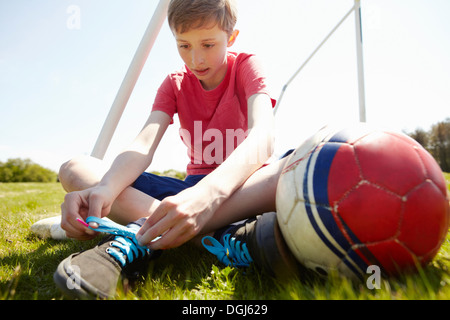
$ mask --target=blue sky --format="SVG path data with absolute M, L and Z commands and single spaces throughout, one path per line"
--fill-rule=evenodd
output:
M 28 158 L 55 171 L 63 161 L 80 154 L 90 154 L 119 87 L 156 6 L 157 0 L 39 0 L 0 0 L 0 162 L 15 157 Z M 399 130 L 412 131 L 419 127 L 428 130 L 431 125 L 450 116 L 450 0 L 362 0 L 365 78 L 367 122 Z M 238 0 L 240 13 L 237 27 L 241 34 L 232 50 L 257 53 L 265 67 L 274 99 L 278 98 L 282 87 L 331 29 L 353 5 L 353 0 Z M 358 121 L 358 105 L 354 16 L 352 14 L 292 83 L 288 88 L 277 115 L 277 153 L 295 147 L 328 122 Z M 172 35 L 165 23 L 128 104 L 105 158 L 110 160 L 133 139 L 142 127 L 150 111 L 157 88 L 168 73 L 179 68 L 183 63 L 178 56 Z M 161 171 L 172 168 L 184 170 L 188 159 L 175 123 L 168 131 L 150 169 Z M 67 25 L 71 17 L 70 6 L 78 7 L 80 24 L 74 28 Z

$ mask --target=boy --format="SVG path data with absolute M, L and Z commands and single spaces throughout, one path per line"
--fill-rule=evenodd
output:
M 285 248 L 277 230 L 274 213 L 263 215 L 264 219 L 254 217 L 258 214 L 275 210 L 275 191 L 278 177 L 284 165 L 285 159 L 262 167 L 271 155 L 273 146 L 273 102 L 268 94 L 263 75 L 253 55 L 228 52 L 239 33 L 234 27 L 236 22 L 236 8 L 233 0 L 172 0 L 169 5 L 168 20 L 185 66 L 183 70 L 169 75 L 158 90 L 152 111 L 144 127 L 129 148 L 118 155 L 108 170 L 100 161 L 92 158 L 80 158 L 69 161 L 61 167 L 60 180 L 68 193 L 62 206 L 62 226 L 68 236 L 80 240 L 93 238 L 97 234 L 93 230 L 110 232 L 114 235 L 90 250 L 72 255 L 60 264 L 54 276 L 55 281 L 62 290 L 78 297 L 96 296 L 106 298 L 114 294 L 120 274 L 127 275 L 134 272 L 159 250 L 177 247 L 190 240 L 198 240 L 209 234 L 202 242 L 226 264 L 247 265 L 253 261 L 269 269 L 279 262 L 284 250 L 275 250 L 276 258 L 266 263 L 268 247 Z M 179 116 L 181 138 L 188 148 L 191 160 L 187 168 L 187 178 L 183 181 L 155 176 L 144 172 L 150 165 L 156 149 L 175 112 Z M 262 247 L 261 233 L 268 233 L 273 243 Z M 104 223 L 100 218 L 105 216 L 127 227 Z M 75 288 L 67 284 L 69 279 L 79 285 Z M 229 224 L 248 218 L 252 219 L 233 225 Z

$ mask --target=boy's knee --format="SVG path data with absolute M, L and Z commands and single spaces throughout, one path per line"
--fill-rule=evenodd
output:
M 68 161 L 67 161 L 61 165 L 58 175 L 59 179 L 63 187 L 66 191 L 69 191 L 69 186 L 70 186 L 73 179 L 73 176 L 76 159 L 72 159 Z
M 80 189 L 77 185 L 79 184 L 79 180 L 83 175 L 83 171 L 87 168 L 89 161 L 89 157 L 85 156 L 79 156 L 68 161 L 62 164 L 59 170 L 59 179 L 64 189 L 69 192 L 74 191 Z

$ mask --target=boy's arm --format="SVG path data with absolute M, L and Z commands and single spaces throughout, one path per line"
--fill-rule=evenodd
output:
M 150 115 L 142 130 L 127 149 L 123 151 L 117 156 L 112 164 L 110 169 L 100 181 L 99 186 L 108 188 L 115 199 L 127 186 L 132 184 L 137 179 L 139 175 L 147 169 L 150 165 L 157 147 L 170 123 L 171 119 L 167 114 L 161 111 L 153 111 Z
M 273 142 L 274 122 L 271 99 L 265 94 L 257 94 L 250 97 L 248 101 L 248 122 L 249 132 L 247 137 L 218 168 L 209 174 L 193 187 L 187 189 L 172 197 L 165 198 L 160 205 L 149 218 L 138 233 L 139 243 L 144 244 L 149 244 L 151 240 L 164 233 L 161 239 L 150 244 L 150 248 L 157 249 L 177 247 L 197 235 L 224 201 L 230 197 L 252 174 L 264 164 L 271 155 L 273 150 Z
M 219 199 L 226 199 L 247 180 L 249 176 L 262 166 L 272 155 L 274 146 L 274 120 L 271 100 L 267 94 L 255 94 L 248 99 L 248 136 L 230 155 L 218 168 L 207 176 L 200 182 L 208 185 L 208 188 L 212 188 Z
M 109 214 L 112 204 L 117 197 L 125 188 L 133 183 L 139 175 L 147 169 L 151 162 L 155 151 L 159 143 L 171 120 L 170 116 L 163 112 L 154 110 L 141 131 L 129 147 L 118 155 L 108 171 L 96 186 L 80 191 L 68 193 L 62 206 L 62 215 L 66 227 L 66 231 L 70 232 L 71 237 L 82 239 L 85 235 L 87 229 L 75 221 L 79 219 L 85 220 L 89 216 L 103 217 Z M 88 207 L 88 212 L 82 208 Z

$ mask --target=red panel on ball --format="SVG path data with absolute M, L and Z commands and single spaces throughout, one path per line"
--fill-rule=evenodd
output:
M 363 176 L 370 181 L 385 187 L 399 195 L 403 195 L 422 182 L 425 177 L 425 171 L 419 156 L 413 147 L 402 139 L 390 134 L 382 132 L 378 132 L 369 135 L 358 141 L 355 145 L 355 151 L 361 167 Z
M 355 236 L 363 243 L 386 240 L 395 236 L 398 230 L 401 214 L 401 201 L 399 197 L 373 185 L 365 183 L 343 198 L 338 204 L 337 213 Z
M 330 168 L 328 179 L 328 190 L 329 204 L 333 207 L 337 201 L 339 201 L 346 193 L 355 188 L 356 188 L 361 179 L 359 167 L 356 161 L 353 146 L 346 144 L 342 144 L 337 151 Z
M 382 269 L 390 275 L 396 275 L 404 271 L 410 270 L 414 269 L 415 265 L 415 256 L 411 254 L 409 250 L 395 240 L 391 240 L 367 245 L 367 247 L 374 256 Z
M 424 256 L 431 251 L 433 256 L 437 252 L 439 245 L 444 239 L 446 235 L 448 226 L 448 216 L 446 208 L 448 207 L 447 199 L 443 196 L 438 188 L 430 181 L 426 181 L 420 187 L 416 189 L 408 195 L 405 205 L 405 211 L 402 222 L 398 239 L 402 242 L 418 256 Z

